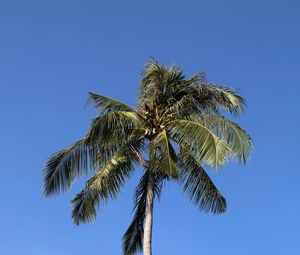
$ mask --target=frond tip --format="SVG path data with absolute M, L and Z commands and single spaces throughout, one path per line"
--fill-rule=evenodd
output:
M 44 183 L 44 194 L 46 197 L 63 192 L 68 190 L 75 179 L 86 173 L 89 166 L 92 167 L 93 165 L 92 151 L 86 145 L 84 140 L 80 140 L 68 148 L 64 150 L 58 152 L 52 156 L 48 159 L 44 168 L 43 167 Z
M 89 98 L 87 102 L 87 104 L 93 102 L 95 106 L 95 109 L 99 111 L 101 114 L 105 114 L 111 112 L 120 111 L 124 111 L 135 112 L 135 110 L 123 103 L 115 99 L 107 97 L 97 94 L 90 92 L 89 93 Z

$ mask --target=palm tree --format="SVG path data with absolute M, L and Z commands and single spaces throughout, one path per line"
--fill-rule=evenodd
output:
M 246 101 L 231 88 L 227 87 L 214 85 L 208 82 L 204 73 L 198 73 L 186 79 L 181 69 L 173 65 L 169 67 L 159 65 L 156 61 L 150 60 L 143 71 L 139 94 L 137 110 L 132 108 L 114 99 L 93 93 L 89 93 L 89 102 L 93 102 L 98 114 L 91 122 L 90 128 L 85 137 L 64 150 L 58 152 L 49 158 L 43 170 L 44 178 L 44 193 L 46 197 L 59 193 L 67 191 L 75 180 L 84 175 L 91 174 L 92 176 L 86 183 L 82 191 L 77 194 L 72 201 L 73 206 L 72 215 L 75 224 L 85 223 L 93 221 L 96 217 L 97 208 L 102 205 L 105 201 L 116 197 L 123 187 L 127 178 L 131 176 L 136 165 L 143 166 L 143 175 L 136 189 L 134 196 L 134 214 L 133 219 L 123 237 L 123 252 L 127 255 L 134 254 L 143 249 L 145 255 L 152 255 L 152 230 L 153 206 L 155 197 L 159 198 L 165 182 L 174 181 L 182 185 L 184 191 L 192 202 L 202 210 L 216 214 L 224 213 L 226 209 L 226 202 L 202 166 L 220 169 L 228 160 L 236 158 L 239 162 L 246 163 L 252 148 L 252 139 L 239 125 L 223 117 L 221 112 L 228 112 L 236 116 L 243 111 Z

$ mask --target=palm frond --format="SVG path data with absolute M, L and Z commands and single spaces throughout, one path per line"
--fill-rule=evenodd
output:
M 188 194 L 191 201 L 200 209 L 206 212 L 210 212 L 218 214 L 222 213 L 226 211 L 226 201 L 225 199 L 218 190 L 199 162 L 198 162 L 188 150 L 182 149 L 179 156 L 179 166 L 181 170 L 181 179 L 183 186 L 183 191 Z
M 105 202 L 107 199 L 116 197 L 124 185 L 126 177 L 129 177 L 133 170 L 135 163 L 140 162 L 137 154 L 143 146 L 143 140 L 133 141 L 127 144 L 108 160 L 86 184 L 84 189 L 79 193 L 75 197 L 72 201 L 73 207 L 72 216 L 74 223 L 78 225 L 82 222 L 87 223 L 92 221 L 95 219 L 97 210 L 101 202 Z
M 202 72 L 201 73 L 197 73 L 193 75 L 188 79 L 185 79 L 185 77 L 182 73 L 182 69 L 174 67 L 175 71 L 176 70 L 174 75 L 172 76 L 175 76 L 175 80 L 174 78 L 169 82 L 167 84 L 167 89 L 166 93 L 168 97 L 168 101 L 169 100 L 179 101 L 182 97 L 189 95 L 191 95 L 195 88 L 199 86 L 199 84 L 207 83 L 206 76 L 206 74 Z
M 209 83 L 204 73 L 200 73 L 193 76 L 189 79 L 185 80 L 173 87 L 172 93 L 169 93 L 168 98 L 168 112 L 177 113 L 180 117 L 182 112 L 183 113 L 189 112 L 189 114 L 196 113 L 215 113 L 219 114 L 220 108 L 233 114 L 238 114 L 239 112 L 243 112 L 245 105 L 245 99 L 239 95 L 238 95 L 236 90 L 232 88 L 224 86 L 219 86 Z
M 119 111 L 115 112 L 111 112 L 104 115 L 101 115 L 92 120 L 87 138 L 86 139 L 88 143 L 92 143 L 96 141 L 108 147 L 112 146 L 114 144 L 123 144 L 127 142 L 131 135 L 144 132 L 143 128 L 142 119 L 134 112 Z
M 142 247 L 144 228 L 145 212 L 146 208 L 147 188 L 150 184 L 153 187 L 154 195 L 159 197 L 161 191 L 163 176 L 148 170 L 146 170 L 139 183 L 135 191 L 134 208 L 134 216 L 132 221 L 128 228 L 123 237 L 123 253 L 126 255 L 133 255 L 142 250 Z
M 253 141 L 249 134 L 237 124 L 227 119 L 222 116 L 210 115 L 202 115 L 200 118 L 209 129 L 210 129 L 218 136 L 230 146 L 233 156 L 237 157 L 239 161 L 245 164 L 251 153 Z
M 103 96 L 98 94 L 92 93 L 90 91 L 89 96 L 89 98 L 87 102 L 87 104 L 93 102 L 94 104 L 95 109 L 101 114 L 105 114 L 110 112 L 121 111 L 136 112 L 134 109 L 127 105 L 115 99 Z
M 87 145 L 84 138 L 66 149 L 58 152 L 49 158 L 46 163 L 43 169 L 44 181 L 44 195 L 48 196 L 63 192 L 68 190 L 75 179 L 80 177 L 81 175 L 86 174 L 89 168 L 93 169 L 96 165 L 96 152 L 98 148 L 96 144 Z
M 140 129 L 139 121 L 141 121 L 140 117 L 135 112 L 120 112 L 112 112 L 99 116 L 93 120 L 89 131 L 85 137 L 71 146 L 63 150 L 58 152 L 49 158 L 43 170 L 44 180 L 44 192 L 45 196 L 48 196 L 62 192 L 67 191 L 70 187 L 75 179 L 87 173 L 89 168 L 92 171 L 99 166 L 99 163 L 104 162 L 108 159 L 118 150 L 131 139 L 144 136 L 144 130 Z
M 195 98 L 200 104 L 203 109 L 204 110 L 209 113 L 212 111 L 218 114 L 219 110 L 219 107 L 229 112 L 234 114 L 238 114 L 239 112 L 243 112 L 245 107 L 246 103 L 244 98 L 237 94 L 236 90 L 232 88 L 224 86 L 217 86 L 209 83 L 207 84 L 202 84 L 198 86 L 194 93 Z
M 191 95 L 187 94 L 188 95 L 184 95 L 178 100 L 173 99 L 173 102 L 170 98 L 169 101 L 169 105 L 165 110 L 165 115 L 171 115 L 176 117 L 183 118 L 195 112 L 196 113 L 200 112 L 199 111 L 198 106 L 199 104 L 197 100 Z
M 177 178 L 179 177 L 179 173 L 177 169 L 176 164 L 177 158 L 176 153 L 170 141 L 167 133 L 165 129 L 159 133 L 152 138 L 150 142 L 149 149 L 150 153 L 150 161 L 152 162 L 152 166 L 153 170 L 159 173 L 173 178 Z
M 218 138 L 215 134 L 201 123 L 189 120 L 175 120 L 168 123 L 168 127 L 170 131 L 171 137 L 173 139 L 180 145 L 184 146 L 190 150 L 196 158 L 197 160 L 201 161 L 210 166 L 216 168 L 220 168 L 229 159 L 231 154 L 231 150 L 229 146 L 223 141 Z

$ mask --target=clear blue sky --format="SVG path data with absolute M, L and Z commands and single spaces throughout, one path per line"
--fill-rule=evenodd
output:
M 42 165 L 50 154 L 67 146 L 84 135 L 94 114 L 90 108 L 84 112 L 87 94 L 91 91 L 114 97 L 134 106 L 140 71 L 150 55 L 163 64 L 175 63 L 182 67 L 187 75 L 204 70 L 211 81 L 240 88 L 249 105 L 245 115 L 237 121 L 253 136 L 255 148 L 252 158 L 246 167 L 231 163 L 219 173 L 208 171 L 228 201 L 228 212 L 220 216 L 214 216 L 200 212 L 190 203 L 176 184 L 167 185 L 160 202 L 156 203 L 154 223 L 154 254 L 259 255 L 299 254 L 300 246 L 299 226 L 300 204 L 299 131 L 300 127 L 299 114 L 300 32 L 300 6 L 298 1 L 255 0 L 251 1 L 197 0 L 193 1 L 159 0 L 146 1 L 62 0 L 0 0 L 0 83 L 1 89 L 0 110 L 1 114 L 0 241 L 0 255 L 41 255 L 121 254 L 121 238 L 131 220 L 132 200 L 132 191 L 139 175 L 132 179 L 117 201 L 113 201 L 100 211 L 96 222 L 90 225 L 75 226 L 72 222 L 70 201 L 74 194 L 81 189 L 82 182 L 74 186 L 70 192 L 61 196 L 45 199 L 42 195 Z

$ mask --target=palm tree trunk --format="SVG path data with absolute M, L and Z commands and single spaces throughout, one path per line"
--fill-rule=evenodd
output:
M 153 177 L 150 169 L 149 171 L 149 176 L 147 188 L 147 195 L 146 200 L 145 217 L 144 234 L 143 243 L 143 247 L 144 255 L 152 255 L 152 236 L 153 216 L 153 210 L 154 194 L 154 190 Z

